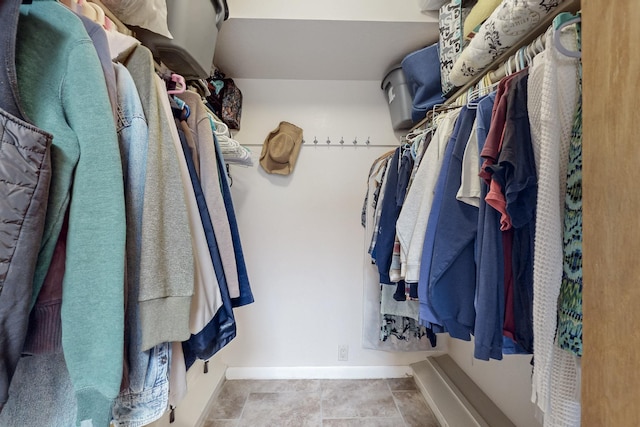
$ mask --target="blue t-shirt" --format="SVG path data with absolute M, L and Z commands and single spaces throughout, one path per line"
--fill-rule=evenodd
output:
M 500 213 L 486 204 L 485 199 L 488 192 L 488 186 L 482 179 L 481 184 L 481 200 L 478 218 L 478 230 L 476 248 L 477 275 L 476 280 L 476 319 L 474 331 L 475 342 L 474 357 L 481 360 L 502 359 L 504 306 L 504 263 L 503 248 L 500 227 Z M 496 96 L 495 92 L 488 95 L 478 102 L 477 115 L 477 132 L 479 152 L 482 152 L 491 125 L 492 111 Z
M 465 150 L 475 120 L 476 110 L 463 107 L 458 119 L 459 126 L 452 136 L 449 144 L 452 148 L 446 172 L 440 176 L 436 190 L 442 194 L 431 208 L 441 210 L 436 223 L 429 222 L 428 227 L 434 230 L 428 289 L 431 307 L 439 320 L 452 337 L 470 341 L 470 336 L 473 331 L 475 320 L 475 310 L 474 306 L 476 270 L 474 256 L 474 251 L 477 226 L 478 208 L 458 200 L 456 196 L 461 184 L 462 163 Z

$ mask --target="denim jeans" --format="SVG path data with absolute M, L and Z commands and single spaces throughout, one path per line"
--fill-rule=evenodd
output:
M 169 375 L 168 370 L 170 365 L 171 349 L 170 343 L 162 343 L 143 353 L 148 361 L 144 386 L 141 391 L 135 392 L 130 390 L 120 394 L 116 400 L 112 411 L 115 426 L 139 427 L 149 424 L 162 416 L 168 407 L 169 389 Z
M 33 275 L 43 232 L 51 171 L 50 148 L 52 136 L 28 123 L 19 105 L 15 63 L 16 32 L 21 0 L 8 0 L 0 3 L 0 56 L 0 64 L 4 65 L 0 70 L 0 166 L 0 210 L 3 216 L 0 228 L 0 349 L 0 411 L 8 399 L 8 389 L 20 357 L 27 330 L 33 283 Z

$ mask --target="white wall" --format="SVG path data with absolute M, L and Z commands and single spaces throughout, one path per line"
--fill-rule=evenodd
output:
M 256 303 L 236 310 L 238 335 L 219 355 L 232 372 L 237 368 L 255 373 L 255 367 L 312 367 L 401 366 L 423 360 L 427 353 L 392 353 L 362 349 L 363 229 L 360 225 L 360 215 L 369 167 L 375 158 L 391 148 L 375 145 L 396 144 L 385 99 L 377 81 L 359 81 L 249 80 L 237 79 L 237 83 L 244 94 L 242 128 L 235 136 L 242 144 L 253 144 L 256 165 L 265 136 L 284 119 L 303 128 L 306 141 L 293 174 L 287 177 L 268 175 L 258 166 L 252 168 L 232 167 L 232 191 L 250 277 Z M 528 356 L 507 356 L 503 361 L 485 362 L 473 360 L 473 344 L 451 339 L 449 343 L 449 353 L 459 365 L 519 427 L 539 427 L 530 401 L 531 371 Z M 350 349 L 348 362 L 337 362 L 337 344 L 348 344 Z M 336 146 L 341 136 L 345 139 L 345 147 Z M 320 142 L 317 147 L 311 146 L 315 135 Z M 358 148 L 350 144 L 354 137 L 358 138 Z M 361 146 L 368 136 L 372 146 Z M 333 141 L 330 147 L 325 142 L 328 136 Z
M 251 168 L 232 167 L 232 190 L 249 273 L 256 302 L 237 310 L 238 337 L 221 353 L 228 367 L 266 367 L 389 366 L 406 365 L 424 359 L 425 353 L 393 353 L 361 349 L 363 298 L 363 248 L 364 230 L 360 224 L 360 214 L 366 187 L 367 174 L 374 159 L 393 147 L 365 146 L 364 141 L 369 137 L 372 144 L 396 144 L 384 96 L 377 82 L 254 80 L 236 80 L 244 95 L 241 131 L 235 135 L 242 144 L 262 144 L 266 136 L 282 120 L 289 121 L 303 128 L 306 142 L 301 151 L 293 174 L 288 177 L 269 175 L 259 166 Z M 349 347 L 349 362 L 337 362 L 337 346 L 346 343 Z M 256 156 L 257 163 L 261 147 L 253 146 Z M 317 147 L 313 146 L 314 135 L 320 141 Z M 359 142 L 357 148 L 351 143 L 356 136 Z M 346 142 L 342 148 L 338 142 L 342 136 Z M 325 142 L 329 136 L 332 142 L 330 147 Z
M 391 2 L 387 0 L 334 0 L 312 1 L 288 0 L 228 0 L 230 14 L 232 18 L 297 19 L 385 21 L 394 22 L 437 22 L 437 13 L 427 15 L 420 12 L 417 0 L 395 0 Z
M 535 406 L 531 401 L 531 380 L 532 368 L 530 364 L 531 356 L 523 355 L 505 355 L 501 361 L 484 361 L 473 359 L 473 341 L 467 342 L 456 339 L 449 339 L 448 352 L 452 358 L 465 372 L 496 404 L 518 427 L 538 427 L 542 425 L 535 417 L 536 411 Z

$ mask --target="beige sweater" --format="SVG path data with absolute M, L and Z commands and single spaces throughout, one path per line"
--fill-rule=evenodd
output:
M 230 227 L 223 199 L 218 171 L 217 160 L 213 132 L 206 108 L 198 94 L 189 90 L 178 96 L 185 101 L 190 108 L 191 112 L 187 122 L 195 137 L 199 156 L 200 181 L 206 202 L 211 218 L 214 231 L 222 262 L 230 298 L 238 298 L 240 295 L 238 274 Z
M 193 252 L 185 196 L 178 161 L 178 155 L 170 133 L 175 130 L 175 124 L 170 122 L 160 107 L 152 56 L 149 49 L 138 45 L 125 63 L 136 84 L 148 124 L 149 134 L 142 227 L 141 267 L 139 300 L 142 335 L 142 349 L 146 350 L 162 342 L 183 341 L 190 337 L 189 318 L 194 282 Z

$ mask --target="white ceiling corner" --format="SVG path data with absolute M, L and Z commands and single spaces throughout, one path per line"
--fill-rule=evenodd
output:
M 381 80 L 390 67 L 397 64 L 409 53 L 433 43 L 438 39 L 438 24 L 432 20 L 424 22 L 401 22 L 334 20 L 282 19 L 232 18 L 224 22 L 218 37 L 214 63 L 229 76 L 233 78 L 260 79 L 327 80 Z

